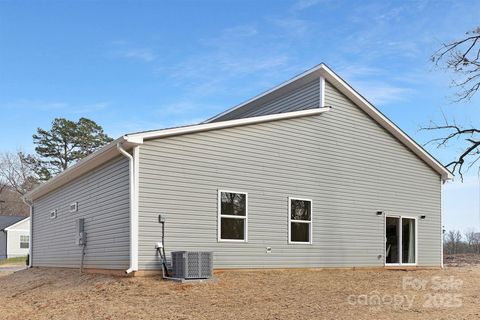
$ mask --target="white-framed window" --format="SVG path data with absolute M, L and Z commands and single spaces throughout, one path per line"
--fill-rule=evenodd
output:
M 20 248 L 24 249 L 28 249 L 29 247 L 29 241 L 30 239 L 28 235 L 20 235 Z
M 56 219 L 57 215 L 57 210 L 55 209 L 51 211 L 50 214 L 50 218 L 52 219 Z
M 307 199 L 288 197 L 288 242 L 291 244 L 311 244 L 312 242 L 312 199 Z
M 247 242 L 248 240 L 248 194 L 244 192 L 229 191 L 223 190 L 218 190 L 218 241 Z

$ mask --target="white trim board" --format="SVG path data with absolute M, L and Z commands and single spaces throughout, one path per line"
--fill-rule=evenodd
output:
M 319 107 L 325 107 L 325 78 L 322 76 L 320 76 L 319 79 Z

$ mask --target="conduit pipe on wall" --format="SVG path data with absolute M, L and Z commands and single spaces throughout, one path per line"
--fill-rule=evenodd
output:
M 121 143 L 117 143 L 117 148 L 120 153 L 129 159 L 129 171 L 130 185 L 129 189 L 130 195 L 130 267 L 126 271 L 127 275 L 138 270 L 138 215 L 136 179 L 135 161 L 135 157 L 123 149 Z M 135 154 L 135 149 L 139 147 L 134 147 L 134 156 Z

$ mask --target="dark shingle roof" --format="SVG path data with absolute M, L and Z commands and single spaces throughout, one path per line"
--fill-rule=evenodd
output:
M 1 231 L 10 226 L 26 218 L 28 218 L 24 216 L 0 216 L 0 231 Z

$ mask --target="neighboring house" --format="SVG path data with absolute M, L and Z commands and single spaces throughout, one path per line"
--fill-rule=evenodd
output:
M 30 218 L 22 216 L 0 216 L 0 259 L 27 256 L 29 253 L 30 231 Z
M 81 247 L 76 244 L 78 218 L 85 218 L 86 243 L 85 268 L 125 270 L 129 272 L 159 270 L 161 265 L 154 246 L 162 237 L 158 214 L 166 218 L 165 240 L 167 252 L 175 250 L 214 251 L 214 268 L 366 267 L 405 266 L 442 267 L 442 219 L 441 204 L 442 184 L 451 177 L 450 172 L 330 69 L 322 64 L 261 95 L 198 125 L 126 134 L 26 195 L 26 199 L 32 202 L 32 266 L 79 267 Z

